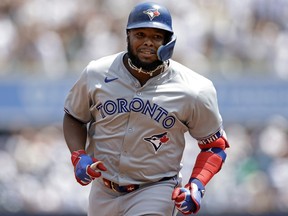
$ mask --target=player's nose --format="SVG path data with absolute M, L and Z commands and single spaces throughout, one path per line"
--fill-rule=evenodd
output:
M 152 39 L 148 37 L 146 37 L 143 44 L 146 46 L 154 46 Z

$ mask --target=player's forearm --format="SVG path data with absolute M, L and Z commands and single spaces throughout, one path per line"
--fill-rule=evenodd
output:
M 224 164 L 226 157 L 225 149 L 230 146 L 229 145 L 225 137 L 223 136 L 213 142 L 209 144 L 206 144 L 203 148 L 203 145 L 200 145 L 201 151 L 198 155 L 191 175 L 191 179 L 195 178 L 201 181 L 204 186 L 212 179 L 215 174 L 221 170 L 223 162 Z M 204 147 L 206 146 L 207 148 Z
M 81 149 L 85 149 L 85 147 L 87 136 L 87 130 L 86 125 L 74 118 L 70 115 L 66 113 L 65 112 L 63 123 L 63 131 L 65 140 L 68 147 L 71 153 L 72 152 Z

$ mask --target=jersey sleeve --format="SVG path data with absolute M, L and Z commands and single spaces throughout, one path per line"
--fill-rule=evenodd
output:
M 84 123 L 87 123 L 91 121 L 89 91 L 88 72 L 87 67 L 86 67 L 79 78 L 73 86 L 69 92 L 66 98 L 64 106 L 64 111 L 80 121 Z
M 197 96 L 196 100 L 194 104 L 192 115 L 190 121 L 188 122 L 189 132 L 192 136 L 200 142 L 216 134 L 222 134 L 222 118 L 219 112 L 217 97 L 216 90 L 212 82 L 209 82 L 209 84 L 202 87 Z

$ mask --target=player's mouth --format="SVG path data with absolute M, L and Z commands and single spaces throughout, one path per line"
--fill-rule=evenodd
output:
M 140 56 L 144 58 L 148 58 L 155 57 L 156 53 L 156 51 L 152 49 L 139 49 L 139 52 L 138 52 Z

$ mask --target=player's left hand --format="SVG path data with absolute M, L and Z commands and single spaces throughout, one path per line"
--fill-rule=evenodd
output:
M 197 179 L 191 179 L 188 184 L 181 188 L 175 188 L 172 194 L 172 200 L 174 200 L 176 208 L 182 213 L 187 215 L 190 214 L 194 213 L 195 214 L 200 210 L 201 200 L 204 195 L 205 188 L 201 182 Z
M 101 171 L 105 171 L 107 170 L 103 163 L 95 158 L 89 156 L 85 151 L 86 150 L 80 150 L 72 152 L 71 159 L 72 163 L 74 166 L 75 177 L 78 183 L 79 183 L 84 186 L 87 185 L 96 178 L 100 177 L 101 175 Z

